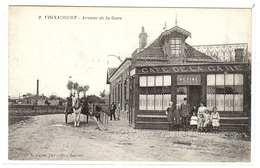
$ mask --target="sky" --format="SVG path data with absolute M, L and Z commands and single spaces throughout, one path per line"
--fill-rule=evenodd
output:
M 192 37 L 187 39 L 186 42 L 191 45 L 227 44 L 238 43 L 248 43 L 248 50 L 251 51 L 252 43 L 252 35 L 251 30 L 252 20 L 251 9 L 185 8 L 131 8 L 99 7 L 35 7 L 9 6 L 9 30 L 8 39 L 9 43 L 8 60 L 8 95 L 15 97 L 28 93 L 36 94 L 36 89 L 37 79 L 39 79 L 39 93 L 48 96 L 53 94 L 62 97 L 67 97 L 69 92 L 66 86 L 70 76 L 73 82 L 77 82 L 81 85 L 90 85 L 87 95 L 94 94 L 99 95 L 105 88 L 108 93 L 108 85 L 106 84 L 107 70 L 108 67 L 116 67 L 121 63 L 116 57 L 108 57 L 108 55 L 114 55 L 119 56 L 123 59 L 130 56 L 138 46 L 139 41 L 138 36 L 143 25 L 148 35 L 148 43 L 155 39 L 161 34 L 166 23 L 168 29 L 175 26 L 175 20 L 177 14 L 177 25 L 190 32 Z M 76 20 L 60 19 L 45 19 L 49 16 L 77 16 Z M 97 20 L 82 19 L 83 17 L 97 17 Z M 111 17 L 120 17 L 120 20 L 115 20 Z M 111 18 L 109 20 L 105 19 L 107 17 Z

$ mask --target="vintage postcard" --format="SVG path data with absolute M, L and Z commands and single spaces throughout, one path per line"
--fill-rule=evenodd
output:
M 248 164 L 252 162 L 251 150 L 252 124 L 251 92 L 252 78 L 252 8 L 211 8 L 133 7 L 19 6 L 11 5 L 8 10 L 8 157 L 10 163 L 17 161 L 20 163 L 34 161 L 61 161 L 68 164 L 80 161 L 84 164 L 99 163 L 111 164 L 138 163 L 176 164 L 181 163 L 239 163 Z

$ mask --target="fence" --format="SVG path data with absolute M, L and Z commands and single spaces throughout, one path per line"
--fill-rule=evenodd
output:
M 57 106 L 37 105 L 9 105 L 8 108 L 9 114 L 14 115 L 22 115 L 43 114 L 59 114 L 64 112 L 64 106 Z
M 105 128 L 109 127 L 108 126 L 108 118 L 109 118 L 107 114 L 105 112 L 101 112 L 100 115 L 100 121 Z

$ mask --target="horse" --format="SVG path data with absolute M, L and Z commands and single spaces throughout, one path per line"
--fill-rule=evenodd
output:
M 79 126 L 80 122 L 80 118 L 82 107 L 82 105 L 79 99 L 80 98 L 75 98 L 75 96 L 72 100 L 72 104 L 74 115 L 74 124 L 75 128 L 77 126 Z
M 81 114 L 88 116 L 87 117 L 87 124 L 88 122 L 89 113 L 88 100 L 87 102 L 86 98 L 81 98 L 80 102 L 82 103 L 82 107 Z

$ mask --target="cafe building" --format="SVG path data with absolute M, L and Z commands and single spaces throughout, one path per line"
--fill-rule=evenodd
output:
M 191 33 L 176 25 L 176 26 L 168 30 L 164 30 L 159 37 L 147 45 L 147 35 L 143 26 L 139 38 L 139 48 L 135 50 L 130 58 L 128 58 L 129 73 L 125 77 L 128 83 L 126 89 L 128 93 L 127 99 L 128 117 L 129 122 L 134 128 L 145 129 L 168 129 L 168 123 L 165 111 L 171 101 L 174 105 L 182 103 L 184 98 L 187 98 L 191 107 L 196 106 L 197 109 L 202 101 L 211 112 L 213 107 L 216 107 L 221 117 L 221 125 L 220 130 L 247 131 L 249 127 L 251 111 L 251 89 L 251 78 L 250 65 L 247 60 L 247 44 L 243 43 L 199 46 L 191 46 L 185 42 L 187 38 L 191 37 Z M 125 63 L 124 61 L 115 72 L 120 76 L 120 69 Z M 113 73 L 108 80 L 110 84 L 113 83 Z M 113 93 L 114 86 L 110 85 L 110 93 Z M 126 74 L 124 70 L 122 74 Z

